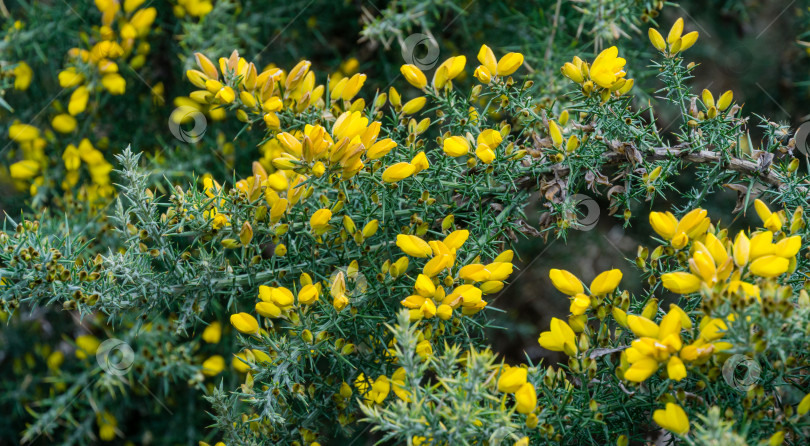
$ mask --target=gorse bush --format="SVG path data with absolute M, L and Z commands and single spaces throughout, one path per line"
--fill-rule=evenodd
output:
M 54 40 L 17 21 L 6 26 L 2 83 L 8 141 L 1 178 L 16 191 L 2 201 L 7 216 L 0 237 L 0 357 L 2 382 L 0 438 L 9 443 L 126 444 L 308 445 L 377 442 L 385 444 L 806 444 L 810 438 L 810 392 L 808 344 L 810 314 L 807 147 L 800 130 L 746 113 L 731 91 L 693 88 L 702 68 L 687 57 L 700 46 L 700 35 L 680 18 L 655 22 L 664 2 L 543 2 L 539 19 L 523 11 L 522 3 L 473 6 L 478 13 L 531 23 L 550 32 L 542 47 L 474 44 L 476 32 L 453 42 L 453 57 L 388 59 L 365 75 L 357 58 L 342 59 L 333 73 L 297 53 L 313 45 L 304 37 L 291 37 L 289 62 L 267 63 L 257 37 L 299 5 L 196 1 L 98 1 L 77 6 L 88 18 L 49 21 L 55 6 L 19 4 L 25 14 L 43 11 L 35 29 L 81 29 L 81 45 L 66 49 L 64 59 L 25 61 L 20 52 Z M 548 265 L 553 299 L 567 302 L 568 312 L 536 328 L 544 358 L 507 359 L 490 348 L 492 337 L 503 334 L 508 285 L 520 279 L 520 239 L 568 240 L 571 232 L 594 228 L 581 206 L 598 196 L 621 226 L 644 228 L 635 257 L 595 274 Z M 461 10 L 460 30 L 477 20 L 454 2 L 404 2 L 367 10 L 355 34 L 373 46 L 427 42 L 429 55 L 446 10 Z M 324 39 L 335 23 L 319 28 L 318 10 L 303 25 Z M 736 203 L 716 205 L 722 189 L 737 195 Z M 335 5 L 335 15 L 352 14 L 351 5 Z M 40 112 L 32 104 L 52 89 Z M 483 29 L 509 27 L 496 21 Z

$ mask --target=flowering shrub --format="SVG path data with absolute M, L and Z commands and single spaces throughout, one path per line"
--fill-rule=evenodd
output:
M 241 18 L 236 3 L 186 0 L 154 6 L 142 1 L 96 1 L 90 20 L 99 20 L 55 71 L 37 70 L 24 60 L 3 71 L 9 107 L 43 75 L 64 89 L 67 105 L 50 100 L 48 125 L 32 125 L 9 116 L 6 179 L 29 201 L 14 214 L 7 212 L 0 238 L 0 315 L 5 324 L 0 340 L 7 421 L 0 422 L 0 437 L 10 442 L 84 444 L 107 441 L 207 444 L 348 444 L 363 438 L 398 444 L 790 444 L 805 444 L 810 436 L 808 358 L 808 175 L 800 141 L 787 126 L 760 117 L 761 142 L 753 144 L 748 118 L 730 90 L 717 95 L 691 88 L 700 66 L 685 59 L 700 37 L 678 18 L 664 36 L 655 26 L 648 28 L 649 48 L 626 52 L 621 45 L 600 44 L 625 32 L 594 27 L 597 54 L 560 55 L 553 81 L 537 86 L 536 54 L 483 44 L 427 65 L 416 59 L 397 64 L 398 80 L 372 79 L 351 59 L 329 75 L 308 59 L 278 65 L 261 60 L 262 47 L 240 50 L 207 45 L 205 30 Z M 509 307 L 505 288 L 520 278 L 520 238 L 563 239 L 584 225 L 578 208 L 583 193 L 602 197 L 622 225 L 651 228 L 631 262 L 593 274 L 550 267 L 549 280 L 570 311 L 538 329 L 537 342 L 549 363 L 507 360 L 490 348 L 491 337 L 502 333 L 496 309 Z M 163 108 L 168 85 L 143 79 L 160 32 L 177 33 L 184 77 L 162 122 L 183 146 L 139 147 L 155 120 L 124 145 L 126 134 L 107 134 L 111 114 L 123 119 Z M 656 126 L 657 108 L 642 99 L 641 81 L 651 81 L 637 52 L 651 53 L 662 105 L 677 114 L 668 132 Z M 394 27 L 398 5 L 393 2 L 365 25 L 364 38 L 383 41 L 422 16 L 406 16 Z M 595 2 L 594 7 L 633 15 L 630 28 L 658 16 L 664 2 Z M 710 198 L 721 187 L 738 194 L 735 209 L 717 212 Z M 7 29 L 9 40 L 30 45 L 20 21 Z M 750 208 L 759 220 L 732 227 Z M 414 13 L 439 7 L 414 1 Z M 593 20 L 592 11 L 576 11 L 582 22 Z

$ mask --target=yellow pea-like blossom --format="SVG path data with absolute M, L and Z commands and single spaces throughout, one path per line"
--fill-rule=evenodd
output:
M 77 126 L 77 120 L 69 114 L 63 113 L 54 117 L 51 122 L 51 126 L 57 131 L 64 134 L 70 133 L 74 131 Z
M 533 412 L 537 405 L 537 396 L 535 387 L 530 383 L 526 382 L 515 392 L 516 408 L 517 413 L 526 414 Z
M 690 431 L 689 420 L 684 410 L 679 405 L 672 403 L 666 403 L 665 409 L 659 409 L 653 412 L 653 420 L 661 427 L 679 435 L 685 435 Z
M 522 367 L 512 367 L 506 366 L 502 371 L 497 383 L 497 387 L 500 392 L 509 393 L 513 393 L 519 390 L 523 385 L 527 383 L 527 369 Z
M 407 162 L 402 162 L 389 166 L 382 174 L 382 180 L 387 183 L 394 183 L 400 181 L 413 175 L 416 169 L 415 166 Z
M 259 328 L 258 321 L 251 315 L 247 313 L 241 312 L 240 313 L 232 314 L 230 317 L 230 321 L 232 325 L 238 331 L 244 334 L 254 334 L 258 332 Z
M 203 340 L 207 343 L 215 344 L 220 342 L 221 338 L 222 330 L 222 326 L 220 322 L 214 321 L 207 326 L 203 332 L 201 336 Z
M 40 164 L 33 160 L 22 160 L 9 165 L 10 176 L 16 180 L 30 180 L 39 174 L 40 170 Z
M 119 95 L 124 94 L 126 87 L 126 82 L 123 77 L 116 73 L 111 73 L 103 76 L 101 82 L 103 87 L 112 95 Z
M 77 348 L 75 354 L 78 359 L 85 359 L 94 355 L 95 355 L 101 343 L 101 341 L 96 337 L 92 335 L 80 335 L 75 340 Z
M 561 351 L 570 356 L 576 356 L 578 351 L 576 340 L 576 336 L 573 329 L 565 322 L 557 318 L 552 318 L 550 325 L 550 331 L 542 332 L 538 340 L 539 344 L 546 349 L 553 351 Z
M 603 295 L 612 293 L 618 286 L 623 276 L 622 272 L 617 269 L 613 269 L 601 273 L 594 278 L 590 285 L 589 290 L 592 295 Z
M 505 55 L 499 60 L 497 60 L 491 48 L 486 45 L 482 45 L 477 56 L 478 61 L 482 64 L 476 71 L 477 75 L 475 77 L 484 83 L 486 78 L 493 77 L 499 77 L 511 75 L 523 64 L 524 58 L 521 53 L 510 52 Z
M 400 249 L 408 255 L 413 257 L 424 258 L 429 256 L 433 252 L 429 244 L 419 237 L 413 235 L 397 234 L 396 244 Z
M 623 79 L 626 73 L 623 70 L 626 60 L 622 58 L 618 57 L 618 47 L 612 46 L 602 51 L 597 57 L 591 65 L 589 71 L 591 79 L 601 87 L 610 89 L 618 82 Z
M 201 366 L 203 374 L 207 376 L 216 376 L 224 370 L 225 366 L 225 361 L 223 357 L 219 355 L 213 355 L 204 361 Z
M 86 87 L 82 85 L 77 88 L 71 95 L 68 106 L 68 111 L 70 115 L 74 116 L 83 112 L 86 110 L 87 105 L 89 98 L 89 91 Z
M 332 217 L 332 212 L 328 209 L 320 209 L 313 214 L 310 219 L 310 225 L 316 234 L 323 234 L 329 229 L 330 225 L 329 223 Z
M 301 288 L 298 293 L 298 303 L 305 305 L 310 305 L 317 301 L 319 297 L 320 292 L 318 287 L 311 284 L 307 284 Z
M 406 103 L 402 106 L 402 113 L 405 115 L 410 115 L 416 113 L 421 110 L 425 106 L 427 101 L 426 97 L 422 96 L 423 97 L 418 97 L 411 100 Z
M 18 62 L 13 71 L 14 79 L 14 89 L 21 91 L 24 91 L 28 89 L 31 83 L 33 76 L 33 71 L 29 65 L 26 62 L 22 61 Z
M 450 81 L 454 79 L 462 73 L 466 64 L 466 57 L 462 55 L 462 56 L 451 57 L 444 61 L 435 71 L 432 81 L 434 88 L 441 89 Z
M 550 269 L 549 276 L 553 285 L 561 292 L 567 295 L 572 296 L 579 294 L 584 293 L 584 288 L 581 281 L 573 274 L 566 270 L 554 269 Z
M 707 210 L 698 208 L 691 211 L 679 220 L 669 212 L 650 212 L 649 221 L 654 231 L 671 242 L 673 247 L 680 249 L 687 245 L 689 240 L 704 234 L 709 227 L 711 223 L 707 216 Z
M 443 150 L 446 155 L 453 157 L 458 157 L 466 155 L 470 149 L 470 145 L 466 138 L 459 136 L 452 136 L 447 138 L 443 142 Z
M 411 64 L 401 65 L 400 71 L 405 78 L 408 83 L 419 89 L 425 88 L 427 84 L 427 79 L 425 75 L 416 65 Z

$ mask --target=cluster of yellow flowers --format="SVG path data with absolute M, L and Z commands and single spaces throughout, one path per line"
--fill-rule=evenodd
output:
M 52 130 L 69 137 L 78 127 L 76 116 L 85 113 L 90 106 L 90 99 L 95 91 L 104 91 L 112 95 L 122 95 L 126 88 L 126 81 L 119 73 L 119 63 L 123 62 L 135 70 L 144 65 L 151 46 L 144 39 L 148 34 L 157 14 L 155 7 L 141 8 L 145 0 L 127 0 L 122 4 L 116 0 L 96 0 L 95 4 L 102 14 L 102 23 L 97 32 L 97 41 L 89 49 L 73 48 L 68 51 L 69 66 L 58 74 L 58 82 L 63 89 L 73 89 L 66 110 L 61 103 L 55 103 L 57 113 L 50 121 Z M 46 152 L 47 146 L 59 143 L 51 130 L 42 131 L 34 126 L 16 122 L 9 128 L 9 137 L 18 144 L 21 160 L 10 166 L 10 174 L 20 187 L 29 187 L 31 195 L 36 195 L 39 186 L 45 183 L 45 174 L 50 158 Z M 66 173 L 61 185 L 64 190 L 68 190 L 79 184 L 81 163 L 86 164 L 92 183 L 81 192 L 89 202 L 112 195 L 113 191 L 109 176 L 112 166 L 88 139 L 84 138 L 76 145 L 69 143 L 65 148 L 62 156 Z M 27 64 L 19 64 L 16 72 L 19 89 L 27 89 L 33 73 Z M 98 141 L 99 146 L 106 146 L 106 140 Z
M 782 230 L 788 221 L 784 211 L 771 212 L 765 203 L 756 199 L 755 208 L 766 230 L 752 232 L 740 231 L 732 243 L 723 231 L 718 236 L 709 232 L 710 224 L 705 210 L 697 209 L 690 212 L 679 221 L 669 213 L 651 213 L 650 220 L 654 230 L 671 243 L 674 249 L 683 249 L 689 239 L 693 241 L 688 262 L 690 272 L 674 272 L 661 275 L 662 282 L 667 289 L 680 294 L 689 294 L 705 288 L 725 294 L 740 294 L 759 299 L 759 288 L 754 281 L 758 278 L 771 278 L 796 270 L 796 256 L 801 248 L 801 237 L 797 235 L 790 236 Z M 788 229 L 794 234 L 804 226 L 802 209 L 798 208 L 792 218 Z M 660 255 L 661 251 L 653 252 L 653 257 Z
M 491 263 L 484 265 L 477 260 L 458 269 L 456 277 L 448 273 L 442 280 L 439 276 L 446 271 L 452 271 L 456 260 L 456 253 L 463 245 L 469 236 L 469 230 L 455 230 L 442 240 L 435 240 L 428 242 L 415 235 L 399 234 L 396 241 L 397 246 L 409 256 L 419 258 L 431 258 L 425 264 L 414 285 L 414 293 L 400 303 L 410 310 L 410 320 L 430 319 L 436 316 L 445 321 L 452 317 L 453 311 L 460 308 L 463 315 L 472 315 L 486 307 L 487 303 L 482 299 L 482 295 L 496 293 L 504 287 L 503 281 L 513 272 L 513 253 L 510 249 L 497 256 Z M 458 283 L 448 294 L 444 287 L 452 287 Z
M 704 300 L 725 299 L 761 302 L 761 286 L 773 288 L 773 279 L 795 270 L 802 240 L 796 233 L 804 228 L 803 210 L 799 207 L 790 218 L 782 211 L 773 212 L 758 198 L 753 205 L 765 228 L 752 232 L 740 231 L 732 243 L 726 231 L 714 228 L 705 209 L 694 209 L 679 219 L 668 212 L 652 212 L 649 217 L 652 228 L 666 242 L 652 251 L 651 260 L 656 261 L 666 255 L 681 259 L 690 271 L 676 271 L 661 274 L 661 282 L 665 288 L 679 294 L 703 293 Z M 616 373 L 619 378 L 634 383 L 645 382 L 664 365 L 667 379 L 681 382 L 687 375 L 687 364 L 703 365 L 714 355 L 731 349 L 734 345 L 722 339 L 729 326 L 741 316 L 733 312 L 715 317 L 706 312 L 697 324 L 693 322 L 693 317 L 676 304 L 670 304 L 668 311 L 655 323 L 659 311 L 658 300 L 653 298 L 645 305 L 640 314 L 627 314 L 627 304 L 613 299 L 611 313 L 617 323 L 636 337 L 622 353 Z M 622 277 L 619 270 L 604 271 L 593 280 L 586 295 L 582 282 L 567 270 L 551 269 L 550 275 L 553 285 L 571 299 L 569 321 L 552 318 L 549 331 L 541 333 L 539 343 L 548 350 L 560 351 L 573 358 L 578 358 L 588 345 L 584 334 L 577 338 L 587 327 L 588 313 L 593 310 L 601 321 L 608 314 L 602 301 L 612 297 Z M 680 435 L 689 432 L 689 422 L 683 409 L 675 403 L 667 402 L 665 409 L 656 410 L 652 417 L 661 426 Z M 619 336 L 622 330 L 616 330 L 615 337 Z M 680 251 L 687 256 L 679 257 Z
M 602 51 L 590 65 L 576 55 L 571 62 L 566 62 L 561 70 L 564 75 L 581 86 L 583 94 L 589 96 L 594 93 L 600 94 L 602 101 L 606 101 L 612 93 L 619 96 L 629 92 L 634 83 L 634 79 L 625 79 L 626 73 L 624 69 L 626 62 L 625 58 L 618 57 L 618 47 L 612 46 Z
M 181 18 L 187 15 L 201 19 L 210 13 L 213 9 L 213 4 L 211 0 L 177 0 L 175 5 L 173 7 L 173 12 L 176 17 Z
M 697 30 L 683 35 L 684 26 L 684 22 L 682 18 L 678 18 L 672 26 L 665 40 L 658 30 L 649 27 L 648 34 L 649 38 L 655 48 L 666 56 L 671 58 L 676 56 L 680 52 L 685 51 L 693 46 L 697 42 L 699 35 Z
M 536 390 L 533 384 L 527 382 L 527 369 L 523 367 L 516 367 L 504 366 L 500 374 L 497 384 L 498 391 L 513 394 L 516 402 L 515 408 L 518 413 L 525 414 L 531 414 L 537 406 L 537 395 Z M 536 423 L 536 415 L 535 417 L 535 425 Z

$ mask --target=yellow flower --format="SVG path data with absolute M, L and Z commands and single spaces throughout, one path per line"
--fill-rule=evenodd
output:
M 571 303 L 569 309 L 573 316 L 578 316 L 584 314 L 590 306 L 591 301 L 588 295 L 582 294 L 577 294 L 571 299 Z
M 258 321 L 251 315 L 247 313 L 242 312 L 233 314 L 230 317 L 230 321 L 236 330 L 244 334 L 254 334 L 258 332 L 259 328 Z
M 570 356 L 576 356 L 577 352 L 576 335 L 570 326 L 560 319 L 552 318 L 550 325 L 550 331 L 541 333 L 538 341 L 542 347 L 552 351 L 561 351 Z
M 577 56 L 574 60 L 579 62 L 578 66 L 570 62 L 566 62 L 561 69 L 562 74 L 570 79 L 576 83 L 581 84 L 583 83 L 585 79 L 581 67 L 583 62 Z
M 470 145 L 466 138 L 459 136 L 452 136 L 443 140 L 443 150 L 446 155 L 453 157 L 457 157 L 465 155 L 469 152 Z
M 567 295 L 572 296 L 579 294 L 584 293 L 584 288 L 580 280 L 574 275 L 567 270 L 551 269 L 549 275 L 553 285 L 561 292 Z
M 426 169 L 430 166 L 429 162 L 424 152 L 420 151 L 411 161 L 410 163 L 414 168 L 413 174 L 418 173 Z
M 775 277 L 784 274 L 788 270 L 790 262 L 787 258 L 775 256 L 776 255 L 767 255 L 758 258 L 751 263 L 749 267 L 750 272 L 755 275 L 766 278 Z
M 771 212 L 765 203 L 758 199 L 756 199 L 754 203 L 756 212 L 763 222 L 763 226 L 772 232 L 776 232 L 782 229 L 784 222 L 778 212 Z
M 437 307 L 436 314 L 440 319 L 444 320 L 448 320 L 452 317 L 453 309 L 452 307 L 446 304 L 442 304 Z
M 407 115 L 413 114 L 421 110 L 425 106 L 426 102 L 426 98 L 423 96 L 422 97 L 418 97 L 411 100 L 404 104 L 402 108 L 402 114 Z
M 723 111 L 727 109 L 731 104 L 733 100 L 733 93 L 730 89 L 720 96 L 717 102 L 717 110 Z
M 711 223 L 707 216 L 707 211 L 698 207 L 686 214 L 683 218 L 679 220 L 670 213 L 651 212 L 649 217 L 650 223 L 655 232 L 671 242 L 673 247 L 680 249 L 684 247 L 690 239 L 697 237 L 705 233 L 708 229 Z
M 401 66 L 400 70 L 407 82 L 417 88 L 422 89 L 427 85 L 427 81 L 426 77 L 422 71 L 415 65 L 411 64 L 407 64 Z
M 373 236 L 377 231 L 379 227 L 379 220 L 375 219 L 369 222 L 365 225 L 361 231 L 362 236 L 367 239 Z
M 80 84 L 84 81 L 84 76 L 80 73 L 78 73 L 74 67 L 70 67 L 62 71 L 58 74 L 58 78 L 61 88 L 68 88 L 76 86 Z
M 621 271 L 617 269 L 613 269 L 601 273 L 592 281 L 589 288 L 592 295 L 601 295 L 613 293 L 613 292 L 617 287 L 623 276 Z
M 111 441 L 115 438 L 117 425 L 117 420 L 113 415 L 106 411 L 102 413 L 97 413 L 97 423 L 99 427 L 99 438 L 103 441 Z
M 416 168 L 411 163 L 405 162 L 401 162 L 387 167 L 382 175 L 382 180 L 387 183 L 394 183 L 402 180 L 414 174 Z
M 20 180 L 30 180 L 40 173 L 40 165 L 36 161 L 30 160 L 21 160 L 9 166 L 10 174 L 13 179 Z
M 275 303 L 271 302 L 263 301 L 264 302 L 259 302 L 255 305 L 255 309 L 258 314 L 264 317 L 271 318 L 278 318 L 281 314 L 281 309 Z
M 38 128 L 27 124 L 13 123 L 9 128 L 9 138 L 16 142 L 21 143 L 33 140 L 39 137 L 40 132 Z
M 495 76 L 508 76 L 515 72 L 523 63 L 524 58 L 522 54 L 510 52 L 497 61 L 493 52 L 487 45 L 482 45 L 477 56 L 478 60 L 490 75 Z
M 512 74 L 522 65 L 524 60 L 524 56 L 520 53 L 510 52 L 505 55 L 498 61 L 497 68 L 497 72 L 498 76 L 507 76 Z
M 58 115 L 53 118 L 51 122 L 51 126 L 57 131 L 65 134 L 70 133 L 74 131 L 77 125 L 76 119 L 72 116 L 68 114 L 63 113 Z
M 523 385 L 527 383 L 527 369 L 522 367 L 513 367 L 507 366 L 502 371 L 497 383 L 498 391 L 506 393 L 516 393 Z
M 663 428 L 679 435 L 684 435 L 689 432 L 690 428 L 688 418 L 685 412 L 679 405 L 672 403 L 667 403 L 664 409 L 659 409 L 654 412 L 653 417 L 654 421 Z
M 808 394 L 804 396 L 800 402 L 797 407 L 797 413 L 801 416 L 805 415 L 809 410 L 810 412 L 810 393 L 808 393 Z
M 89 98 L 89 91 L 84 85 L 80 86 L 72 93 L 69 101 L 68 110 L 69 114 L 74 116 L 85 111 Z
M 315 233 L 320 235 L 326 232 L 329 228 L 329 223 L 332 217 L 332 212 L 328 209 L 320 209 L 313 214 L 310 219 L 310 224 Z
M 550 119 L 548 124 L 549 128 L 548 131 L 554 145 L 559 147 L 563 141 L 563 136 L 561 132 L 560 128 L 557 123 Z
M 223 357 L 219 355 L 214 355 L 205 360 L 202 365 L 202 373 L 207 376 L 216 376 L 224 370 L 225 366 L 225 361 Z
M 474 77 L 484 84 L 489 84 L 491 81 L 492 74 L 485 66 L 481 65 L 476 68 L 473 75 Z
M 222 329 L 220 322 L 214 321 L 206 327 L 202 334 L 202 338 L 206 343 L 210 343 L 215 344 L 220 342 Z
M 413 257 L 424 258 L 429 256 L 432 252 L 430 245 L 419 237 L 412 235 L 397 234 L 396 244 L 400 249 L 408 255 Z
M 227 104 L 234 102 L 236 95 L 235 91 L 230 86 L 225 86 L 216 91 L 215 98 Z
M 77 348 L 75 352 L 76 357 L 80 359 L 84 359 L 96 354 L 97 350 L 101 343 L 98 338 L 92 335 L 81 335 L 76 338 L 76 344 Z
M 305 305 L 309 305 L 313 303 L 319 299 L 320 292 L 318 287 L 311 284 L 303 286 L 300 291 L 299 289 L 298 295 L 298 299 L 299 303 Z
M 623 79 L 626 73 L 622 70 L 627 61 L 622 58 L 618 57 L 618 49 L 615 45 L 604 50 L 599 54 L 591 65 L 589 71 L 591 79 L 598 85 L 604 88 L 608 89 L 612 88 L 615 84 Z
M 434 76 L 432 82 L 433 86 L 437 89 L 442 89 L 448 82 L 455 78 L 463 72 L 466 62 L 466 57 L 462 55 L 463 56 L 450 57 L 441 64 L 434 73 Z
M 19 61 L 13 71 L 14 77 L 14 88 L 17 90 L 24 91 L 28 89 L 31 83 L 33 75 L 33 71 L 29 65 L 23 61 Z
M 478 158 L 485 164 L 490 164 L 495 158 L 495 153 L 490 147 L 485 144 L 478 144 L 475 153 Z
M 517 403 L 516 407 L 517 413 L 526 414 L 533 412 L 537 404 L 537 396 L 535 387 L 530 383 L 526 382 L 515 393 L 515 399 Z
M 124 93 L 126 88 L 126 82 L 123 77 L 116 73 L 113 73 L 104 75 L 101 82 L 103 87 L 112 95 L 120 95 Z
M 365 74 L 360 74 L 358 73 L 349 78 L 346 84 L 343 88 L 341 95 L 341 99 L 348 101 L 352 99 L 359 91 L 362 87 L 367 77 Z
M 651 42 L 656 49 L 662 52 L 666 51 L 667 44 L 663 37 L 657 30 L 653 28 L 648 28 L 648 36 Z
M 428 357 L 432 356 L 433 352 L 432 346 L 428 340 L 421 340 L 417 345 L 415 350 L 417 354 L 422 360 L 426 360 Z

